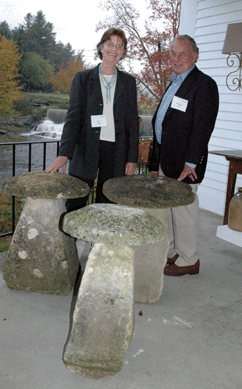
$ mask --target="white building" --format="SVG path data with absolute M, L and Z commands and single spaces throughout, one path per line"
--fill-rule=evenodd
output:
M 181 20 L 179 34 L 188 34 L 194 38 L 199 48 L 200 53 L 197 65 L 200 70 L 209 75 L 215 80 L 219 88 L 220 104 L 219 111 L 214 131 L 210 140 L 209 146 L 209 150 L 221 150 L 238 149 L 242 150 L 242 90 L 231 91 L 226 85 L 226 77 L 232 70 L 227 64 L 227 55 L 222 54 L 223 47 L 228 24 L 242 22 L 242 0 L 182 0 L 181 15 Z M 228 163 L 225 157 L 209 154 L 208 164 L 204 180 L 199 188 L 198 194 L 201 208 L 223 215 L 224 211 L 226 196 L 228 172 Z M 242 186 L 242 176 L 238 174 L 237 178 L 235 191 Z M 236 62 L 233 71 L 237 66 Z

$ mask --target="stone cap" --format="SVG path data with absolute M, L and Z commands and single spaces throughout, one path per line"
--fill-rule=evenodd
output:
M 61 199 L 83 197 L 89 193 L 90 189 L 87 183 L 63 173 L 46 173 L 42 171 L 34 171 L 27 173 L 12 177 L 3 181 L 2 188 L 4 194 L 13 195 L 23 197 L 30 197 L 36 199 L 38 198 L 43 199 Z
M 113 202 L 134 207 L 147 208 L 159 208 L 161 209 L 170 208 L 187 205 L 191 203 L 195 200 L 195 196 L 189 184 L 170 178 L 163 176 L 141 175 L 134 175 L 128 176 L 110 179 L 104 183 L 103 192 L 107 198 Z
M 144 244 L 153 243 L 162 239 L 164 235 L 164 228 L 162 223 L 148 213 L 141 209 L 114 204 L 93 204 L 72 212 L 65 214 L 63 224 L 63 231 L 76 238 L 88 241 L 107 244 L 115 244 L 129 246 L 136 246 Z

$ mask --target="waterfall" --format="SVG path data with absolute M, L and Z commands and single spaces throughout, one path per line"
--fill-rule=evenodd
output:
M 67 110 L 61 109 L 47 109 L 47 116 L 44 121 L 37 126 L 34 130 L 27 134 L 21 134 L 24 135 L 30 135 L 39 136 L 51 139 L 55 138 L 59 140 L 61 137 L 65 120 L 66 120 Z M 151 125 L 152 116 L 145 116 L 141 115 L 142 120 L 140 130 L 140 137 L 143 138 L 149 137 L 153 137 L 152 124 Z
M 22 135 L 29 136 L 38 136 L 50 139 L 56 138 L 55 139 L 59 140 L 61 137 L 62 133 L 65 120 L 66 120 L 67 110 L 61 109 L 48 109 L 46 118 L 36 127 L 30 133 L 26 134 L 22 134 Z
M 67 110 L 63 109 L 48 109 L 47 112 L 47 120 L 49 120 L 55 123 L 56 124 L 61 124 L 65 122 L 66 118 Z

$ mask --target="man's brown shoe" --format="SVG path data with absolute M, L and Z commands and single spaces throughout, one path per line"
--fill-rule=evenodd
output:
M 181 276 L 186 274 L 190 274 L 190 275 L 199 273 L 200 263 L 199 259 L 194 265 L 184 266 L 178 266 L 175 264 L 173 264 L 164 268 L 164 273 L 165 275 L 176 276 Z
M 176 255 L 175 255 L 171 258 L 167 258 L 167 262 L 166 265 L 170 265 L 174 264 L 177 259 L 179 256 L 177 253 Z

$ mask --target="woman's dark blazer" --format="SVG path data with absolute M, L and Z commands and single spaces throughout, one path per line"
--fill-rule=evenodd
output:
M 152 120 L 154 134 L 153 151 L 149 170 L 158 171 L 159 161 L 164 174 L 168 177 L 177 179 L 183 170 L 185 162 L 189 162 L 196 165 L 196 173 L 198 177 L 193 183 L 200 183 L 204 176 L 207 162 L 208 148 L 208 143 L 214 127 L 218 110 L 219 99 L 217 86 L 214 80 L 210 77 L 202 72 L 196 66 L 185 79 L 178 90 L 175 95 L 188 101 L 187 108 L 185 112 L 169 107 L 164 118 L 162 125 L 162 138 L 161 145 L 157 142 L 155 134 L 155 123 L 159 105 Z M 191 183 L 190 177 L 188 177 L 183 181 Z
M 69 168 L 69 172 L 79 177 L 90 179 L 95 179 L 97 174 L 99 158 L 99 149 L 100 127 L 91 128 L 91 115 L 102 115 L 103 111 L 103 101 L 99 76 L 98 66 L 90 70 L 87 70 L 77 73 L 73 81 L 70 96 L 70 104 L 65 124 L 63 130 L 59 155 L 68 157 L 70 161 Z M 114 114 L 115 132 L 114 178 L 125 174 L 125 166 L 127 162 L 131 162 L 136 163 L 138 158 L 139 136 L 139 125 L 137 107 L 137 100 L 136 83 L 135 78 L 127 73 L 118 70 L 113 110 Z

